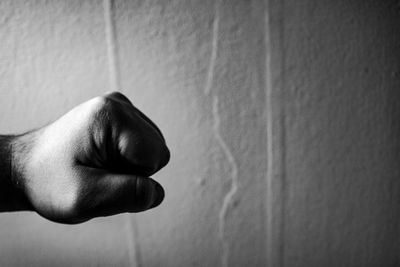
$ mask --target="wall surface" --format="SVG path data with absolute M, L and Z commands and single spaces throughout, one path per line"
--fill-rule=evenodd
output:
M 0 130 L 1 134 L 21 132 L 49 123 L 79 103 L 110 90 L 122 91 L 162 129 L 172 154 L 171 163 L 154 176 L 166 189 L 165 202 L 157 209 L 138 214 L 127 214 L 98 219 L 76 226 L 67 226 L 49 222 L 33 213 L 4 213 L 0 215 L 0 266 L 343 266 L 399 266 L 400 141 L 399 43 L 400 17 L 397 1 L 349 0 L 345 1 L 313 0 L 200 0 L 145 1 L 133 0 L 81 0 L 56 1 L 0 0 Z
M 269 235 L 273 237 L 268 243 L 270 266 L 399 266 L 400 170 L 399 138 L 400 130 L 400 52 L 399 48 L 400 15 L 397 1 L 372 1 L 286 0 L 282 1 L 271 1 L 270 11 L 274 10 L 270 20 L 272 54 L 270 61 L 272 107 L 275 114 L 272 118 L 281 122 L 273 122 L 272 140 L 279 140 L 272 147 L 277 170 L 271 173 L 280 175 L 268 177 L 275 191 L 270 191 L 271 207 Z
M 1 92 L 0 127 L 2 133 L 21 132 L 50 122 L 80 102 L 110 90 L 120 90 L 130 98 L 132 102 L 158 124 L 164 133 L 172 154 L 171 164 L 154 176 L 166 189 L 166 199 L 158 209 L 135 215 L 123 215 L 94 220 L 78 226 L 65 226 L 51 223 L 32 213 L 1 214 L 0 235 L 0 266 L 256 266 L 265 262 L 265 178 L 267 157 L 265 107 L 265 18 L 263 1 L 77 1 L 32 1 L 10 0 L 0 2 L 0 34 L 2 42 L 0 49 L 0 88 Z

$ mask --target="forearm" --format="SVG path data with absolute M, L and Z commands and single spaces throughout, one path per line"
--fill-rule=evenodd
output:
M 14 136 L 6 135 L 0 135 L 0 212 L 13 211 L 30 210 L 30 206 L 28 201 L 24 193 L 23 189 L 18 183 L 18 178 L 16 174 L 17 173 L 14 167 L 13 160 L 13 147 L 18 141 L 18 137 Z

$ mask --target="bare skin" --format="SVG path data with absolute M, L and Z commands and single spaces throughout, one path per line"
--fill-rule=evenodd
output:
M 31 210 L 52 221 L 69 224 L 80 223 L 101 216 L 107 216 L 127 212 L 139 212 L 158 206 L 164 198 L 164 192 L 160 184 L 149 177 L 165 166 L 169 162 L 170 154 L 160 130 L 121 93 L 114 93 L 94 98 L 76 107 L 53 123 L 42 128 L 19 136 L 1 136 L 0 141 L 0 158 L 8 158 L 0 166 L 0 211 Z

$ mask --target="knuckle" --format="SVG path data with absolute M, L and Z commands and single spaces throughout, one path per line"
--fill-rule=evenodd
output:
M 114 100 L 119 101 L 125 102 L 129 103 L 130 102 L 128 98 L 123 94 L 121 92 L 115 91 L 111 93 L 106 95 L 106 97 L 107 97 Z
M 99 96 L 94 99 L 93 104 L 93 109 L 95 117 L 104 119 L 112 117 L 112 115 L 118 112 L 118 103 L 114 100 L 105 96 Z
M 93 99 L 93 105 L 96 107 L 101 108 L 107 105 L 109 101 L 109 99 L 105 96 L 98 96 Z
M 112 108 L 119 105 L 119 103 L 112 95 L 108 94 L 108 95 L 99 96 L 95 98 L 94 97 L 95 106 L 97 106 L 99 108 Z
M 101 107 L 104 109 L 113 109 L 111 108 L 115 107 L 116 103 L 113 99 L 105 96 L 103 96 L 101 102 Z
M 117 91 L 114 91 L 107 95 L 107 96 L 112 98 L 116 97 L 114 98 L 123 98 L 124 96 L 123 94 Z
M 137 168 L 140 166 L 142 173 L 147 175 L 151 175 L 155 173 L 162 168 L 167 165 L 171 157 L 170 152 L 167 146 L 162 142 L 157 139 L 139 138 L 135 138 L 134 146 L 125 151 L 131 153 L 129 157 L 138 163 Z
M 164 145 L 164 148 L 162 150 L 160 163 L 160 167 L 159 167 L 160 169 L 164 167 L 169 163 L 171 156 L 171 155 L 170 151 L 166 145 Z

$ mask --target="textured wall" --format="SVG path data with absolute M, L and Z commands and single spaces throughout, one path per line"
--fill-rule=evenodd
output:
M 48 222 L 33 213 L 0 214 L 0 266 L 266 266 L 397 266 L 399 242 L 400 160 L 398 137 L 400 133 L 399 52 L 398 36 L 400 25 L 397 1 L 262 0 L 132 1 L 124 0 L 86 1 L 52 1 L 0 0 L 0 133 L 21 132 L 48 123 L 77 104 L 109 90 L 121 90 L 163 130 L 172 154 L 171 164 L 154 176 L 166 189 L 166 200 L 158 209 L 135 215 L 122 215 L 94 220 L 77 226 L 66 226 Z
M 274 156 L 277 177 L 270 176 L 270 183 L 275 189 L 268 198 L 276 201 L 271 208 L 269 234 L 274 238 L 268 241 L 269 261 L 275 266 L 399 266 L 400 229 L 399 225 L 400 211 L 400 156 L 399 152 L 400 116 L 399 38 L 400 24 L 398 1 L 372 1 L 287 0 L 283 1 L 270 1 L 271 18 L 270 22 L 272 51 L 271 62 L 271 76 L 274 118 L 281 123 L 274 123 L 272 140 L 280 141 L 272 145 Z
M 265 262 L 265 207 L 266 139 L 265 100 L 265 21 L 263 1 L 68 1 L 0 1 L 0 33 L 2 42 L 0 49 L 0 87 L 1 92 L 0 132 L 18 132 L 42 125 L 56 118 L 78 103 L 109 90 L 120 90 L 129 96 L 136 105 L 153 119 L 163 131 L 173 155 L 169 166 L 154 176 L 166 189 L 166 200 L 158 209 L 137 215 L 124 215 L 95 220 L 78 226 L 66 226 L 50 223 L 34 214 L 1 214 L 0 219 L 0 265 L 41 266 L 242 266 L 256 266 Z

